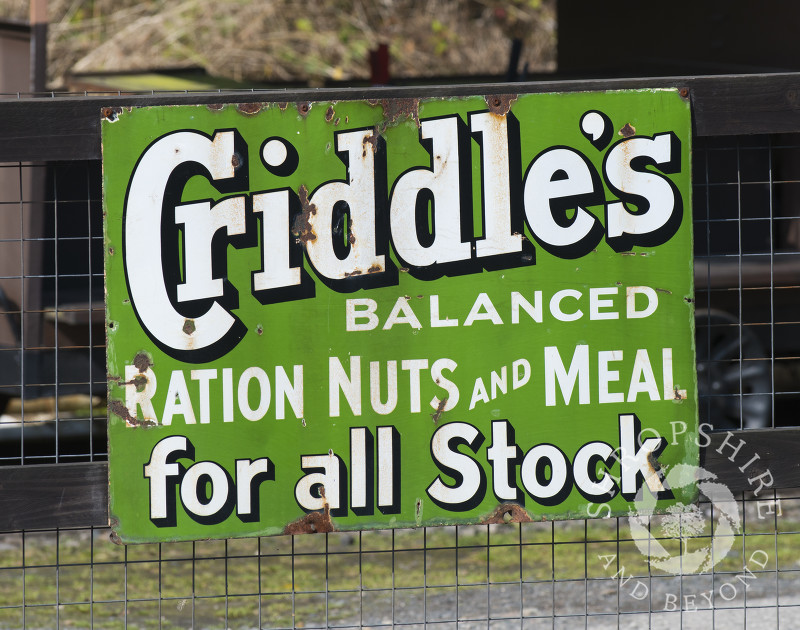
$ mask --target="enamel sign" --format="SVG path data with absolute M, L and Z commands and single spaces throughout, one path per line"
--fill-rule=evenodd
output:
M 664 472 L 682 464 L 697 465 L 697 395 L 694 357 L 689 104 L 674 89 L 619 92 L 509 95 L 479 97 L 105 109 L 102 123 L 108 344 L 110 513 L 113 529 L 122 542 L 202 539 L 306 532 L 626 515 L 643 496 L 660 511 L 691 503 L 697 484 L 669 488 Z

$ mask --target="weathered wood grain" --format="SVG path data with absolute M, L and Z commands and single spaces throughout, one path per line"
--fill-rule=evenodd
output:
M 101 155 L 100 134 L 101 110 L 106 107 L 153 106 L 157 105 L 325 101 L 421 97 L 446 97 L 482 94 L 534 93 L 657 88 L 686 88 L 693 107 L 694 131 L 699 136 L 800 132 L 800 73 L 773 74 L 562 81 L 543 81 L 507 84 L 330 89 L 278 90 L 109 96 L 58 96 L 50 98 L 25 98 L 0 101 L 0 162 L 100 159 Z

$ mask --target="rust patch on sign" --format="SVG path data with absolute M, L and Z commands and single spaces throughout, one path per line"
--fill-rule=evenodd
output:
M 264 103 L 242 103 L 237 106 L 237 111 L 242 114 L 247 115 L 254 115 L 258 113 L 264 107 Z
M 301 185 L 298 191 L 298 194 L 302 211 L 294 220 L 292 228 L 292 233 L 296 238 L 298 243 L 305 243 L 316 240 L 316 236 L 313 231 L 313 227 L 310 222 L 310 217 L 316 214 L 317 210 L 315 206 L 309 201 L 308 194 L 308 190 L 305 185 Z
M 224 108 L 224 104 L 218 103 L 212 103 L 205 106 L 211 111 L 220 111 Z
M 195 323 L 193 319 L 188 319 L 188 317 L 185 321 L 182 329 L 185 334 L 191 336 L 195 332 L 196 328 Z
M 446 406 L 448 399 L 446 396 L 444 399 L 440 400 L 435 412 L 431 416 L 434 424 L 436 424 L 440 418 L 444 411 L 444 407 Z M 437 380 L 437 385 L 439 384 Z
M 335 114 L 335 109 L 334 111 L 333 105 L 330 105 L 326 111 L 325 116 L 325 118 L 326 122 L 330 123 L 333 119 Z
M 330 517 L 330 507 L 326 504 L 322 512 L 317 511 L 308 513 L 307 515 L 286 525 L 282 534 L 290 535 L 308 533 L 326 533 L 334 531 L 334 527 Z
M 132 379 L 132 383 L 134 386 L 137 392 L 143 392 L 147 386 L 148 380 L 146 374 L 139 374 Z
M 298 102 L 297 105 L 297 110 L 299 114 L 303 117 L 307 116 L 311 108 L 311 103 L 307 102 Z
M 384 128 L 405 119 L 412 119 L 418 127 L 420 123 L 419 118 L 419 98 L 402 98 L 400 99 L 383 99 L 381 103 L 384 113 Z
M 663 490 L 661 480 L 664 476 L 661 472 L 662 468 L 660 463 L 657 459 L 657 456 L 653 451 L 648 452 L 646 462 L 649 469 L 644 481 L 652 493 L 656 493 Z
M 142 351 L 136 354 L 133 360 L 133 364 L 137 369 L 140 373 L 144 373 L 148 368 L 152 367 L 153 363 L 148 354 Z
M 151 358 L 145 351 L 141 351 L 135 355 L 132 364 L 135 366 L 139 373 L 128 381 L 122 381 L 121 377 L 110 375 L 106 376 L 110 382 L 114 382 L 119 386 L 128 386 L 133 385 L 138 393 L 144 391 L 148 384 L 147 372 L 153 365 Z M 128 426 L 155 426 L 157 423 L 150 419 L 140 420 L 137 417 L 133 416 L 128 408 L 121 400 L 109 399 L 107 405 L 110 412 L 118 416 L 124 420 Z
M 111 122 L 115 122 L 119 116 L 122 112 L 122 108 L 116 107 L 104 107 L 101 112 L 103 118 Z
M 109 524 L 112 529 L 109 535 L 111 542 L 117 545 L 121 545 L 123 544 L 121 539 L 115 530 L 119 525 L 119 520 L 113 517 L 109 519 Z
M 155 422 L 148 420 L 141 420 L 131 415 L 127 407 L 121 401 L 112 399 L 108 401 L 108 408 L 110 412 L 125 420 L 126 424 L 130 426 L 156 426 Z
M 127 381 L 123 381 L 121 377 L 108 374 L 107 376 L 107 380 L 114 383 L 118 386 L 122 387 L 123 386 L 134 385 L 137 391 L 139 392 L 143 391 L 147 384 L 147 378 L 145 374 L 140 374 Z
M 514 503 L 505 503 L 497 507 L 491 514 L 481 521 L 481 524 L 500 524 L 513 523 L 532 522 L 530 515 L 526 512 L 524 508 L 518 504 Z
M 661 468 L 661 464 L 657 459 L 657 457 L 653 451 L 649 451 L 647 455 L 647 463 L 651 470 L 651 474 L 657 474 Z
M 635 135 L 636 130 L 630 123 L 626 123 L 618 132 L 619 135 L 625 138 L 629 138 Z
M 515 94 L 499 94 L 497 95 L 487 95 L 484 97 L 490 112 L 496 115 L 503 116 L 507 115 L 510 110 L 511 104 L 519 97 Z
M 366 149 L 367 145 L 371 145 L 373 153 L 377 153 L 377 147 L 379 135 L 379 130 L 376 126 L 370 136 L 365 136 L 362 142 L 362 157 L 366 157 Z

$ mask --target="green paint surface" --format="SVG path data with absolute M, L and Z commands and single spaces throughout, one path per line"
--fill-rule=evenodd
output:
M 571 147 L 596 171 L 601 202 L 584 207 L 605 225 L 605 204 L 619 200 L 603 176 L 603 160 L 628 124 L 641 139 L 671 131 L 677 139 L 678 168 L 665 173 L 653 164 L 643 168 L 672 183 L 683 205 L 680 224 L 665 242 L 616 252 L 604 237 L 586 254 L 566 259 L 545 250 L 526 222 L 523 233 L 534 249 L 533 260 L 423 280 L 408 273 L 390 245 L 387 253 L 398 270 L 396 284 L 346 292 L 327 286 L 305 258 L 303 264 L 314 285 L 314 297 L 263 304 L 251 292 L 251 274 L 261 269 L 261 238 L 256 229 L 249 247 L 227 246 L 223 275 L 239 296 L 232 313 L 243 323 L 245 334 L 232 349 L 210 360 L 177 359 L 158 347 L 139 322 L 130 293 L 125 271 L 149 255 L 149 251 L 128 251 L 124 239 L 125 198 L 137 163 L 152 142 L 182 129 L 210 135 L 235 128 L 245 143 L 246 187 L 221 192 L 200 172 L 182 182 L 181 203 L 284 189 L 313 191 L 328 181 L 347 179 L 347 168 L 334 152 L 335 133 L 374 127 L 385 141 L 386 171 L 382 184 L 390 195 L 396 180 L 409 169 L 429 166 L 430 156 L 420 141 L 417 120 L 458 115 L 465 126 L 470 113 L 488 111 L 483 97 L 421 100 L 413 116 L 386 117 L 383 105 L 364 102 L 313 103 L 306 116 L 294 105 L 265 105 L 255 114 L 243 114 L 235 107 L 182 106 L 127 109 L 102 124 L 108 341 L 110 512 L 114 529 L 123 542 L 179 540 L 277 534 L 306 514 L 295 498 L 295 486 L 304 475 L 300 456 L 335 453 L 345 465 L 343 507 L 331 517 L 334 529 L 345 530 L 481 522 L 507 500 L 496 497 L 487 449 L 492 445 L 492 421 L 507 420 L 514 429 L 519 458 L 511 470 L 525 513 L 534 520 L 629 514 L 634 502 L 617 493 L 604 508 L 583 496 L 570 481 L 571 492 L 547 506 L 527 493 L 521 474 L 521 458 L 536 444 L 553 444 L 564 453 L 570 464 L 582 445 L 597 440 L 619 448 L 619 415 L 636 414 L 644 437 L 663 436 L 667 444 L 657 459 L 663 471 L 680 463 L 698 465 L 697 389 L 695 372 L 691 212 L 691 126 L 689 105 L 673 90 L 524 95 L 512 102 L 511 112 L 518 123 L 519 154 L 509 157 L 518 188 L 535 157 L 551 147 Z M 150 484 L 143 472 L 156 443 L 171 435 L 185 436 L 194 447 L 195 457 L 178 459 L 182 471 L 201 461 L 213 461 L 235 478 L 235 460 L 269 458 L 275 477 L 258 485 L 258 520 L 241 520 L 235 508 L 218 523 L 201 523 L 183 508 L 178 484 L 169 487 L 167 501 L 175 505 L 175 525 L 158 526 L 149 518 Z M 387 510 L 351 510 L 351 427 L 365 427 L 377 441 L 377 427 L 396 428 L 399 504 Z M 486 483 L 469 506 L 450 510 L 431 500 L 427 490 L 438 477 L 448 487 L 462 481 L 438 466 L 432 453 L 432 437 L 444 424 L 468 423 L 485 437 L 474 452 L 465 443 L 456 448 L 479 465 Z M 158 381 L 152 403 L 160 420 L 173 372 L 182 370 L 197 423 L 189 424 L 181 413 L 169 423 L 126 422 L 126 369 L 137 356 L 146 357 Z M 588 400 L 580 400 L 577 381 L 567 404 L 558 387 L 554 405 L 546 405 L 545 347 L 556 348 L 567 369 L 578 346 L 588 346 Z M 264 370 L 272 386 L 269 407 L 261 419 L 249 421 L 240 412 L 237 390 L 241 372 L 253 366 Z M 329 360 L 333 356 L 349 371 L 351 357 L 360 357 L 361 409 L 357 415 L 340 392 L 340 415 L 331 416 Z M 479 239 L 483 232 L 480 144 L 472 138 L 461 188 L 473 211 L 472 232 L 463 239 Z M 295 172 L 283 176 L 271 173 L 261 161 L 262 142 L 275 135 L 287 139 L 300 156 Z M 298 419 L 287 402 L 283 419 L 277 419 L 276 368 L 293 378 L 293 366 L 303 366 L 303 414 Z M 382 403 L 387 401 L 387 362 L 397 364 L 397 406 L 385 416 L 374 411 L 369 388 L 371 362 L 380 365 Z M 373 330 L 346 331 L 346 300 L 374 299 L 379 325 Z M 448 394 L 431 376 L 430 367 L 440 358 L 454 361 L 457 369 L 443 373 L 459 390 L 458 404 L 440 414 L 430 401 Z M 626 316 L 626 287 L 649 286 L 659 298 L 654 314 L 634 320 Z M 591 110 L 604 112 L 613 128 L 609 142 L 598 148 L 580 131 L 581 116 Z M 659 393 L 657 401 L 646 390 L 630 396 L 631 382 L 645 379 L 634 359 L 646 352 Z M 215 369 L 217 378 L 209 382 L 210 422 L 200 423 L 200 381 L 191 378 L 191 370 Z M 391 310 L 403 295 L 422 328 L 400 322 L 383 329 Z M 522 310 L 513 324 L 512 293 L 517 292 L 533 305 L 541 290 L 541 323 Z M 581 293 L 560 302 L 565 313 L 583 313 L 573 321 L 559 321 L 548 306 L 553 295 L 567 288 Z M 232 369 L 233 422 L 223 422 L 222 373 Z M 697 488 L 691 484 L 658 501 L 658 510 L 693 501 Z M 663 349 L 671 349 L 673 390 L 686 393 L 664 399 Z M 618 313 L 616 319 L 591 319 L 591 288 L 604 288 L 602 313 Z M 502 323 L 492 320 L 484 307 L 469 327 L 463 324 L 482 293 L 489 299 Z M 419 373 L 419 411 L 414 411 L 413 372 L 401 366 L 410 360 L 428 360 Z M 438 295 L 439 317 L 458 320 L 459 326 L 431 327 L 431 295 Z M 513 388 L 513 363 L 523 360 L 531 366 L 526 384 Z M 184 254 L 185 246 L 181 239 L 151 247 Z M 378 463 L 369 466 L 372 504 L 376 503 Z M 258 407 L 258 388 L 253 380 L 248 395 L 250 407 Z M 520 195 L 512 199 L 512 212 L 524 217 Z M 207 304 L 185 311 L 187 319 L 201 315 Z M 613 462 L 606 472 L 618 479 L 622 464 Z M 603 463 L 594 462 L 596 478 L 605 474 Z M 602 383 L 600 361 L 611 358 Z M 553 471 L 544 466 L 540 476 L 546 483 Z M 574 202 L 566 212 L 565 224 L 575 215 Z M 613 402 L 600 402 L 603 388 Z M 638 295 L 637 308 L 644 308 L 645 296 Z

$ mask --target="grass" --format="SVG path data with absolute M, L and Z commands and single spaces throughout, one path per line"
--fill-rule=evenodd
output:
M 23 627 L 34 628 L 119 628 L 127 621 L 127 628 L 199 628 L 224 627 L 234 628 L 299 627 L 329 623 L 361 623 L 361 616 L 391 609 L 392 599 L 410 601 L 425 590 L 428 603 L 440 598 L 442 607 L 454 606 L 456 584 L 462 594 L 485 592 L 489 584 L 548 584 L 552 581 L 610 578 L 623 566 L 627 575 L 658 575 L 628 537 L 625 521 L 603 520 L 437 528 L 238 540 L 118 546 L 109 541 L 107 530 L 0 534 L 0 628 Z M 715 572 L 740 572 L 755 549 L 765 551 L 767 572 L 800 567 L 800 532 L 800 520 L 761 520 L 749 517 L 746 536 L 736 535 L 731 552 L 715 567 Z M 672 553 L 680 553 L 678 540 L 661 541 Z M 656 537 L 660 523 L 654 522 L 652 529 Z

